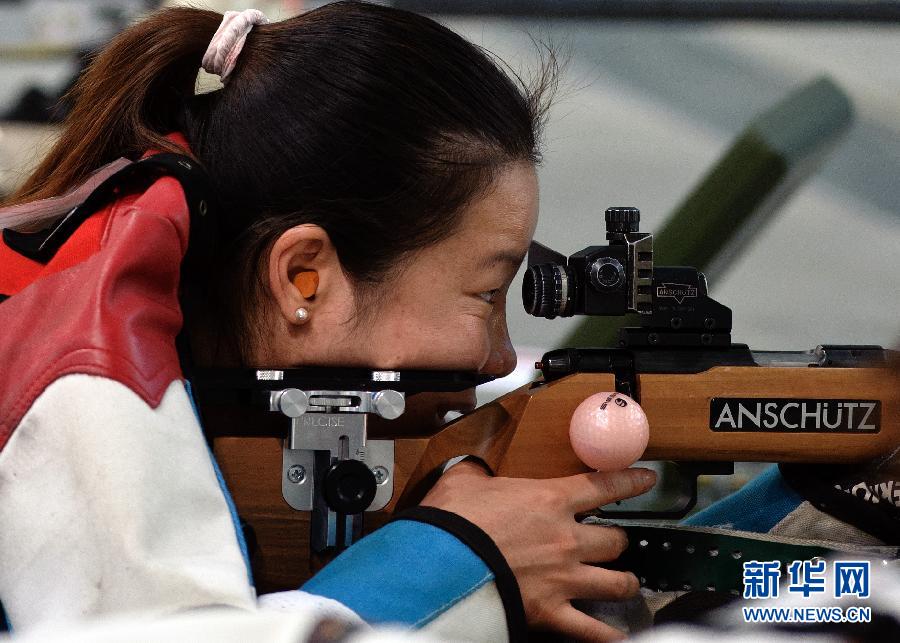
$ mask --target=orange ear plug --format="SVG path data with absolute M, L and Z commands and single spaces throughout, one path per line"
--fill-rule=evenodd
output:
M 316 293 L 319 281 L 318 273 L 313 270 L 305 270 L 296 274 L 293 279 L 293 283 L 298 289 L 304 298 L 309 299 L 313 297 Z

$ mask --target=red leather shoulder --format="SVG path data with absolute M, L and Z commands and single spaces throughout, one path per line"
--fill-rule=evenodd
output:
M 23 256 L 0 241 L 0 294 L 12 296 L 42 277 L 68 268 L 84 260 L 99 250 L 102 236 L 107 224 L 111 208 L 107 208 L 88 217 L 64 244 L 53 258 L 45 265 Z
M 62 248 L 37 279 L 0 305 L 0 440 L 1 450 L 30 406 L 49 384 L 66 374 L 83 373 L 104 376 L 125 384 L 152 406 L 157 406 L 170 382 L 182 376 L 174 341 L 183 321 L 177 296 L 181 261 L 187 248 L 189 215 L 182 188 L 176 178 L 161 177 L 142 194 L 121 199 L 90 218 Z M 0 253 L 0 268 L 5 269 L 9 255 Z
M 37 262 L 23 256 L 8 247 L 0 239 L 0 294 L 10 296 L 17 293 L 35 280 L 40 274 L 44 266 Z

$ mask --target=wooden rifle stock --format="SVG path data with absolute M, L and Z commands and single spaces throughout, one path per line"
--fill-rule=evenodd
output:
M 723 366 L 692 374 L 638 374 L 637 379 L 639 398 L 650 424 L 650 439 L 644 460 L 846 463 L 871 461 L 900 447 L 900 371 L 895 367 L 822 368 Z M 568 437 L 569 419 L 578 404 L 593 393 L 615 390 L 614 375 L 602 373 L 576 373 L 551 382 L 526 385 L 450 423 L 431 436 L 395 438 L 394 496 L 383 511 L 365 514 L 366 532 L 382 525 L 394 511 L 419 503 L 445 462 L 457 455 L 472 455 L 480 458 L 499 476 L 542 478 L 565 476 L 588 471 L 571 450 Z M 276 438 L 247 438 L 221 437 L 213 441 L 216 454 L 242 519 L 251 526 L 255 539 L 254 569 L 259 592 L 296 588 L 316 570 L 309 554 L 309 514 L 291 509 L 281 496 L 282 441 Z M 877 432 L 790 431 L 783 428 L 763 431 L 711 431 L 710 403 L 714 398 L 824 400 L 876 400 L 880 402 L 880 425 Z

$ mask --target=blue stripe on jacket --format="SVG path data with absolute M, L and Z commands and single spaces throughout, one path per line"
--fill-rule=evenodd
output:
M 353 610 L 368 623 L 397 623 L 415 627 L 422 627 L 494 579 L 494 575 L 478 555 L 453 535 L 435 526 L 413 520 L 397 520 L 383 527 L 350 547 L 304 585 L 301 590 L 336 600 Z

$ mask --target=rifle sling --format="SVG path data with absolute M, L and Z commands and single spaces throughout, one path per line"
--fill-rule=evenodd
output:
M 641 586 L 660 591 L 717 591 L 740 595 L 743 589 L 743 563 L 750 561 L 781 561 L 783 579 L 787 575 L 787 565 L 794 560 L 808 560 L 818 557 L 826 558 L 842 552 L 822 545 L 802 544 L 772 540 L 770 536 L 751 537 L 680 527 L 663 527 L 640 524 L 619 524 L 628 534 L 629 546 L 619 559 L 603 567 L 632 571 L 641 582 Z M 870 558 L 872 553 L 855 552 L 860 558 Z

